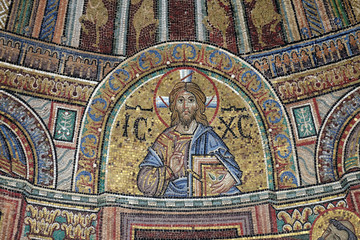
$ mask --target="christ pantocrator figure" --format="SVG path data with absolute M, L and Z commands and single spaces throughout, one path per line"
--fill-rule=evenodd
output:
M 173 88 L 169 96 L 171 116 L 171 126 L 162 132 L 157 138 L 152 146 L 148 149 L 148 153 L 141 164 L 137 182 L 139 190 L 145 195 L 150 196 L 179 197 L 186 197 L 193 196 L 189 189 L 189 173 L 191 173 L 191 167 L 189 162 L 193 156 L 212 156 L 217 158 L 224 167 L 223 179 L 211 186 L 212 194 L 230 195 L 240 193 L 239 189 L 235 187 L 241 184 L 241 177 L 242 173 L 232 154 L 222 140 L 209 125 L 205 113 L 205 108 L 206 96 L 197 84 L 190 82 L 179 82 Z

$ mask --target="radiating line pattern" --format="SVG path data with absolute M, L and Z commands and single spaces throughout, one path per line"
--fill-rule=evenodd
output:
M 320 14 L 319 14 L 316 2 L 316 0 L 302 0 L 304 9 L 309 26 L 311 33 L 314 36 L 318 36 L 324 33 L 325 31 L 322 23 Z
M 40 34 L 39 38 L 42 40 L 51 41 L 53 37 L 54 34 L 57 17 L 58 12 L 59 0 L 48 0 L 43 20 Z

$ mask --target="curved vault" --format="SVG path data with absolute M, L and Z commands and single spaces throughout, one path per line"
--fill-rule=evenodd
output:
M 44 186 L 52 188 L 56 188 L 57 172 L 57 167 L 55 149 L 50 135 L 46 127 L 39 116 L 29 107 L 24 102 L 13 95 L 4 91 L 0 91 L 0 123 L 5 130 L 3 132 L 4 140 L 10 148 L 18 148 L 18 150 L 10 150 L 10 154 L 8 164 L 9 168 L 8 170 L 4 169 L 7 174 L 15 174 L 30 181 L 36 185 Z M 18 142 L 12 141 L 12 136 L 16 137 Z M 19 156 L 22 152 L 24 156 Z M 7 130 L 9 134 L 5 134 Z
M 359 157 L 359 129 L 360 107 L 360 88 L 358 87 L 341 98 L 332 108 L 325 119 L 321 128 L 317 142 L 316 156 L 317 176 L 320 183 L 332 182 L 338 180 L 347 172 L 351 172 L 360 168 Z
M 148 96 L 136 93 L 144 91 L 154 92 L 157 84 L 162 76 L 176 68 L 191 68 L 197 72 L 208 76 L 216 82 L 217 87 L 223 89 L 219 96 L 233 95 L 238 97 L 246 105 L 254 120 L 261 142 L 260 147 L 263 152 L 263 162 L 261 166 L 266 179 L 265 189 L 281 189 L 299 186 L 300 182 L 291 130 L 285 109 L 268 81 L 251 66 L 242 59 L 223 50 L 209 45 L 189 42 L 175 42 L 160 45 L 147 49 L 124 61 L 99 84 L 91 96 L 82 121 L 73 182 L 73 190 L 78 192 L 97 193 L 109 190 L 106 180 L 109 169 L 118 164 L 122 165 L 120 161 L 109 160 L 111 154 L 109 150 L 115 143 L 112 137 L 113 132 L 117 125 L 122 125 L 116 120 L 122 110 L 129 106 L 125 103 L 135 96 L 139 103 L 138 110 L 142 110 L 141 105 Z M 138 166 L 134 162 L 131 166 L 130 175 L 135 176 Z M 126 146 L 116 148 L 120 155 L 128 150 Z M 138 124 L 145 124 L 145 120 L 138 120 Z M 124 194 L 129 194 L 128 192 L 114 191 Z M 119 184 L 128 184 L 126 180 Z M 157 106 L 149 104 L 149 108 Z M 151 140 L 146 143 L 151 145 Z M 113 135 L 119 136 L 119 132 Z M 229 124 L 231 118 L 226 122 Z

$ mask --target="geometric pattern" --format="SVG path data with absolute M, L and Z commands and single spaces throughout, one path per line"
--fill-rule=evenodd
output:
M 6 25 L 5 26 L 8 15 L 9 11 L 9 7 L 11 3 L 11 0 L 0 0 L 0 29 L 4 29 Z
M 188 214 L 184 216 L 177 214 L 167 214 L 165 219 L 163 216 L 147 214 L 121 214 L 121 229 L 124 229 L 122 239 L 152 239 L 155 235 L 157 239 L 179 239 L 174 236 L 181 234 L 181 239 L 214 239 L 227 237 L 230 238 L 235 238 L 244 235 L 250 235 L 254 234 L 252 218 L 250 211 L 238 213 L 224 213 L 217 216 L 210 214 Z M 219 225 L 217 217 L 222 219 L 222 223 Z M 190 226 L 191 231 L 188 230 Z
M 58 6 L 60 1 L 58 0 L 49 0 L 47 4 L 44 16 L 42 27 L 40 35 L 40 39 L 48 41 L 51 41 L 55 30 L 55 26 L 58 12 Z
M 320 35 L 324 33 L 324 31 L 321 20 L 320 15 L 317 8 L 317 5 L 315 0 L 302 0 L 304 8 L 305 14 L 306 14 L 309 25 L 310 30 L 312 34 L 312 36 L 316 36 Z
M 68 204 L 72 205 L 97 207 L 108 206 L 120 207 L 138 210 L 139 208 L 146 209 L 151 211 L 155 209 L 164 212 L 170 210 L 173 212 L 186 212 L 197 211 L 201 209 L 213 210 L 239 208 L 258 204 L 259 206 L 264 203 L 271 203 L 277 205 L 284 204 L 289 207 L 298 204 L 297 200 L 303 202 L 321 198 L 325 195 L 330 195 L 329 199 L 335 199 L 344 198 L 350 187 L 355 186 L 360 184 L 360 172 L 354 172 L 343 176 L 344 185 L 337 182 L 321 185 L 315 185 L 300 189 L 296 188 L 288 190 L 276 191 L 261 191 L 248 194 L 242 194 L 233 196 L 216 198 L 152 198 L 136 197 L 109 193 L 103 194 L 81 194 L 68 191 L 62 191 L 56 192 L 51 189 L 38 187 L 26 181 L 0 175 L 1 187 L 14 191 L 18 191 L 29 198 L 39 199 L 40 198 L 49 201 L 61 201 L 65 200 Z M 360 198 L 358 207 L 360 208 Z M 262 218 L 258 221 L 264 221 Z

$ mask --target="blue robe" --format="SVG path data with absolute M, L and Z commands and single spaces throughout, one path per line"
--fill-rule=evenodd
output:
M 237 183 L 227 192 L 220 195 L 230 195 L 240 193 L 240 190 L 234 186 L 241 185 L 241 180 L 242 172 L 239 167 L 234 158 L 225 144 L 219 136 L 215 132 L 212 127 L 203 125 L 199 123 L 191 141 L 188 160 L 188 166 L 192 166 L 192 155 L 201 155 L 216 156 L 219 161 L 224 165 L 235 181 Z M 170 181 L 163 195 L 165 197 L 192 197 L 192 190 L 187 186 L 192 186 L 192 174 L 189 172 L 189 176 L 180 178 Z M 151 146 L 145 158 L 139 167 L 141 168 L 146 167 L 150 167 L 159 168 L 164 167 L 164 163 L 155 150 Z

